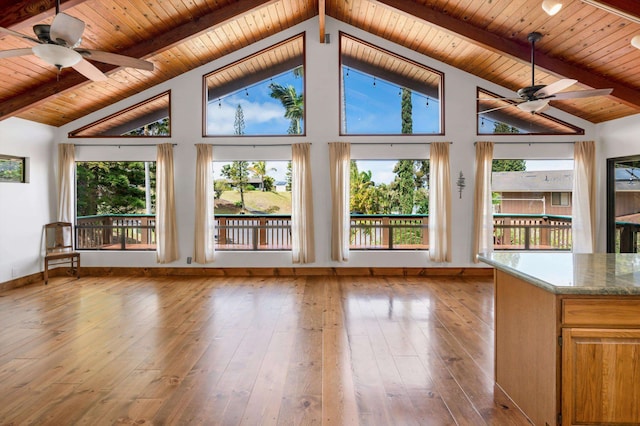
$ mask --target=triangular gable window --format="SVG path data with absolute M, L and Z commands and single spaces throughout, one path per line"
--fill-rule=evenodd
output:
M 340 112 L 341 124 L 340 135 L 365 135 L 380 134 L 389 135 L 412 134 L 443 134 L 442 112 L 443 86 L 444 74 L 440 72 L 348 35 L 340 33 L 341 86 L 341 103 Z
M 533 114 L 518 108 L 516 100 L 506 99 L 490 91 L 477 87 L 477 135 L 499 134 L 544 135 L 583 135 L 585 130 L 541 112 Z
M 117 112 L 74 131 L 69 133 L 69 138 L 80 137 L 167 137 L 171 136 L 170 116 L 170 90 L 149 99 L 143 101 L 123 110 Z
M 301 135 L 305 134 L 305 113 L 304 92 L 305 88 L 304 69 L 304 47 L 305 41 L 304 34 L 300 34 L 208 74 L 204 76 L 205 103 L 205 119 L 203 125 L 203 136 L 214 136 Z

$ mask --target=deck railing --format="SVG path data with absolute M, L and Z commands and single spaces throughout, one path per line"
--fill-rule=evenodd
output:
M 554 250 L 567 251 L 571 250 L 572 239 L 571 234 L 571 216 L 536 215 L 494 214 L 494 250 Z
M 79 217 L 76 224 L 76 249 L 81 250 L 156 250 L 155 215 L 96 215 Z M 427 250 L 429 246 L 428 215 L 367 215 L 351 214 L 350 248 L 354 250 Z M 494 250 L 549 250 L 570 251 L 572 246 L 571 216 L 499 214 L 494 214 Z M 216 215 L 215 220 L 215 242 L 217 250 L 291 250 L 291 217 L 287 215 Z M 617 251 L 635 253 L 640 252 L 640 224 L 625 222 L 616 222 Z

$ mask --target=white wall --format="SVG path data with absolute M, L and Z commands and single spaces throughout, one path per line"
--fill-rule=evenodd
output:
M 471 261 L 471 243 L 473 200 L 474 142 L 488 138 L 476 136 L 476 85 L 505 96 L 513 96 L 512 92 L 328 17 L 325 28 L 331 35 L 331 44 L 319 44 L 317 17 L 299 25 L 155 87 L 60 128 L 60 141 L 79 144 L 96 143 L 90 139 L 66 139 L 65 135 L 70 131 L 169 89 L 172 90 L 172 142 L 178 145 L 174 149 L 177 198 L 177 207 L 180 259 L 170 266 L 188 267 L 186 258 L 193 255 L 195 143 L 225 143 L 224 138 L 201 138 L 202 96 L 202 75 L 306 30 L 306 137 L 287 137 L 285 142 L 312 142 L 312 152 L 317 263 L 308 266 L 385 266 L 408 267 L 437 266 L 476 266 Z M 453 213 L 453 260 L 451 264 L 435 265 L 428 261 L 426 252 L 352 252 L 349 264 L 338 264 L 330 261 L 329 242 L 331 216 L 327 142 L 339 141 L 380 143 L 375 149 L 353 147 L 354 157 L 398 158 L 398 148 L 389 145 L 399 139 L 393 136 L 339 137 L 339 64 L 338 31 L 342 31 L 445 73 L 445 136 L 402 136 L 402 142 L 416 142 L 416 146 L 404 149 L 412 155 L 428 157 L 428 148 L 424 142 L 450 141 Z M 213 267 L 248 266 L 292 267 L 291 257 L 289 252 L 218 252 Z M 123 148 L 79 147 L 76 152 L 76 160 L 122 159 L 155 159 L 155 148 L 124 148 L 131 140 L 117 139 L 99 139 L 100 143 L 119 143 Z M 83 266 L 131 266 L 156 267 L 155 253 L 83 252 Z M 256 146 L 278 142 L 277 138 L 248 137 L 232 141 L 246 148 L 213 148 L 216 160 L 261 159 Z M 506 147 L 501 145 L 499 150 L 512 158 L 526 157 L 551 158 L 561 152 L 567 155 L 567 144 L 518 145 Z M 547 141 L 556 142 L 574 142 L 576 136 L 491 136 L 493 140 L 499 142 Z M 585 129 L 586 134 L 578 140 L 596 140 L 595 125 L 553 109 L 548 113 Z M 455 184 L 460 170 L 465 175 L 467 185 L 460 199 Z M 282 155 L 291 156 L 287 147 Z
M 599 251 L 606 251 L 606 159 L 611 158 L 640 155 L 640 114 L 603 123 L 597 126 L 602 148 L 598 160 L 598 170 L 599 174 L 598 187 L 600 196 L 598 205 L 600 214 L 598 216 L 598 247 Z
M 43 225 L 55 220 L 54 206 L 56 202 L 55 195 L 54 159 L 53 151 L 56 128 L 15 118 L 0 121 L 0 154 L 9 155 L 27 158 L 28 183 L 0 183 L 0 283 L 13 279 L 42 271 L 44 246 L 43 241 Z

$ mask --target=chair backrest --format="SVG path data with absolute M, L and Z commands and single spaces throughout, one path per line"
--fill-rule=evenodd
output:
M 60 252 L 73 251 L 73 235 L 72 224 L 67 222 L 55 222 L 45 225 L 45 236 L 46 252 L 47 254 Z

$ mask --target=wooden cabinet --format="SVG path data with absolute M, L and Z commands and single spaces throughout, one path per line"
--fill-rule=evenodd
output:
M 502 271 L 496 271 L 495 280 L 496 350 L 496 382 L 522 410 L 535 425 L 546 426 L 557 425 L 640 425 L 640 296 L 623 296 L 555 294 Z

